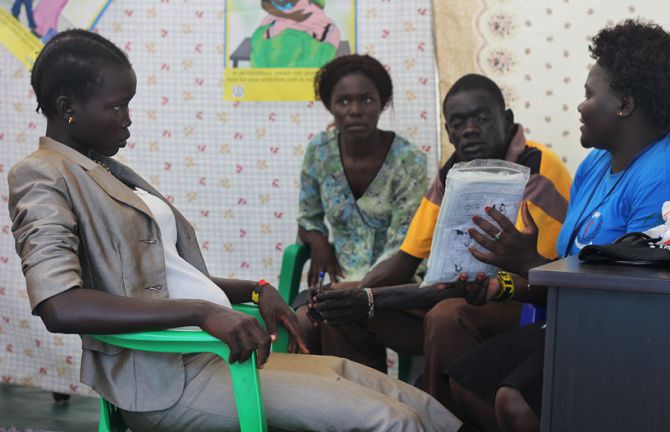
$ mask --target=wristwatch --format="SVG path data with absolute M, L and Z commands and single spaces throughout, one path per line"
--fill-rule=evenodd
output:
M 260 279 L 252 290 L 251 299 L 251 301 L 255 304 L 259 304 L 260 296 L 261 293 L 263 289 L 266 285 L 269 285 L 269 282 L 265 281 L 264 279 Z

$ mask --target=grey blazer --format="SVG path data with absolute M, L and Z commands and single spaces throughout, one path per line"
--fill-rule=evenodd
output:
M 192 226 L 161 194 L 128 167 L 110 158 L 100 157 L 112 173 L 80 153 L 49 138 L 42 137 L 38 150 L 17 163 L 9 172 L 9 209 L 17 252 L 21 260 L 32 310 L 44 300 L 75 287 L 93 289 L 120 296 L 154 298 L 168 298 L 164 253 L 158 226 L 146 205 L 125 184 L 139 187 L 163 199 L 173 209 L 178 231 L 177 249 L 180 255 L 204 274 L 208 273 Z M 182 394 L 185 380 L 182 355 L 133 351 L 105 344 L 82 335 L 81 380 L 119 407 L 131 411 L 148 411 L 165 409 L 173 405 Z

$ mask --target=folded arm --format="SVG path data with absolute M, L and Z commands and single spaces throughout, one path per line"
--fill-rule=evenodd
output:
M 226 343 L 230 348 L 229 362 L 246 361 L 254 350 L 258 350 L 258 366 L 262 367 L 269 357 L 271 337 L 254 317 L 208 302 L 195 300 L 127 298 L 89 289 L 73 288 L 49 298 L 39 304 L 35 309 L 35 313 L 41 317 L 50 332 L 85 334 L 107 334 L 157 330 L 186 326 L 197 326 Z
M 430 308 L 440 301 L 448 298 L 461 297 L 463 292 L 451 288 L 446 284 L 440 284 L 419 288 L 417 283 L 397 286 L 372 288 L 372 293 L 375 313 L 384 310 L 401 310 Z M 343 289 L 329 290 L 317 295 L 315 299 L 315 306 L 327 323 L 334 325 L 344 325 L 362 321 L 369 317 L 369 300 L 367 292 L 363 289 L 357 288 Z
M 412 256 L 401 250 L 399 250 L 387 259 L 380 262 L 369 271 L 360 283 L 360 287 L 379 287 L 399 285 L 409 283 L 412 279 L 418 267 L 421 263 L 422 259 Z

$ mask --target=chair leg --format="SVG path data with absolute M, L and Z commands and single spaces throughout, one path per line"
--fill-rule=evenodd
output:
M 52 392 L 52 396 L 55 402 L 59 403 L 63 402 L 67 402 L 70 398 L 70 395 L 56 392 Z
M 100 414 L 98 432 L 124 432 L 128 430 L 127 426 L 124 421 L 118 408 L 107 401 L 102 397 L 100 397 Z
M 398 354 L 398 379 L 399 379 L 405 382 L 409 382 L 410 375 L 412 366 L 412 356 L 405 354 Z
M 256 356 L 254 352 L 249 360 L 242 363 L 237 362 L 230 365 L 234 396 L 238 410 L 238 416 L 240 420 L 240 427 L 241 431 L 267 432 L 267 425 L 258 371 L 256 367 Z
M 110 405 L 104 398 L 100 397 L 100 414 L 99 421 L 98 432 L 111 432 L 112 428 L 111 426 L 111 422 Z

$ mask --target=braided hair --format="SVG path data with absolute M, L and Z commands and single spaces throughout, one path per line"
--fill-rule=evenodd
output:
M 80 29 L 73 29 L 57 33 L 44 47 L 35 61 L 31 74 L 31 84 L 37 99 L 37 112 L 41 111 L 46 117 L 53 117 L 56 113 L 56 100 L 59 96 L 64 95 L 85 99 L 91 96 L 95 87 L 101 82 L 103 68 L 112 65 L 131 67 L 130 63 L 126 55 L 115 45 L 107 39 L 95 33 Z

